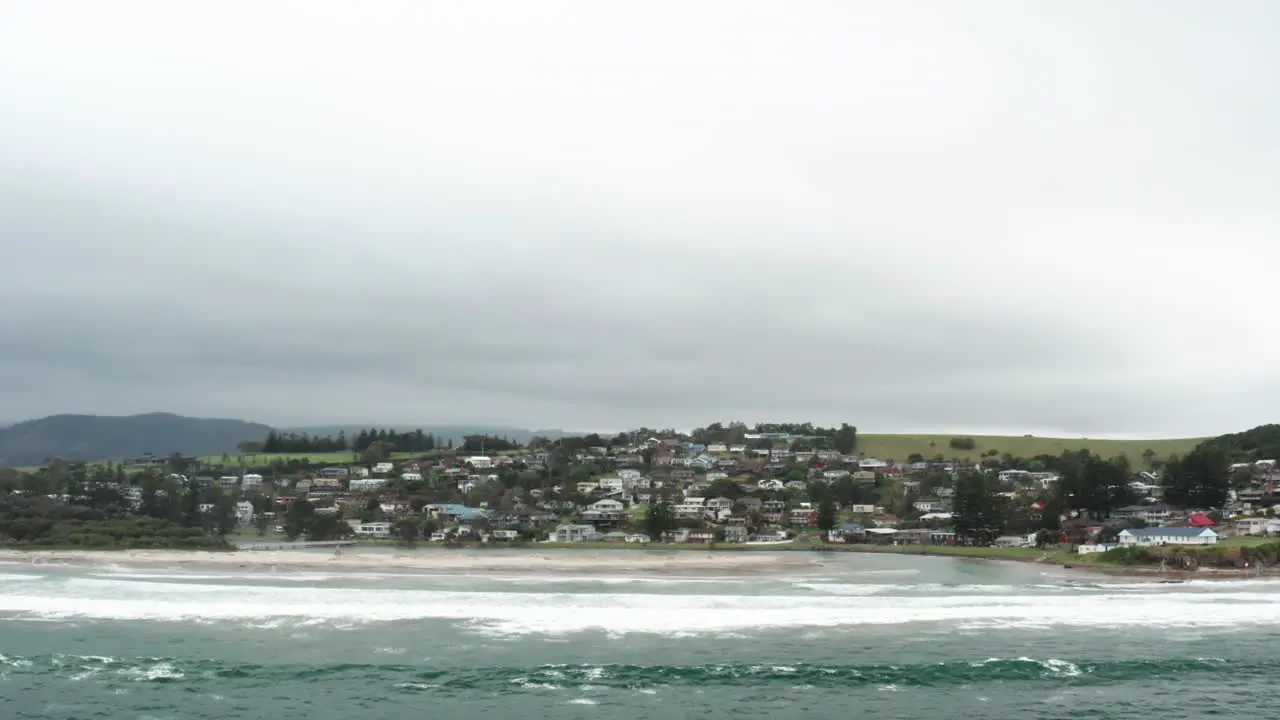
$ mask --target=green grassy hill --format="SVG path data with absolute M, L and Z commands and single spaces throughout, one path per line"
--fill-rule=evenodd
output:
M 1147 449 L 1153 450 L 1160 459 L 1173 454 L 1185 454 L 1207 438 L 1128 440 L 1073 438 L 1055 438 L 1026 436 L 946 435 L 868 434 L 860 434 L 857 438 L 857 451 L 870 457 L 902 461 L 915 452 L 929 459 L 939 453 L 948 459 L 963 459 L 976 460 L 990 450 L 1011 454 L 1018 457 L 1030 457 L 1041 454 L 1057 455 L 1065 451 L 1089 450 L 1106 459 L 1124 453 L 1136 464 Z M 972 438 L 977 446 L 972 450 L 952 449 L 949 445 L 950 440 L 956 437 Z

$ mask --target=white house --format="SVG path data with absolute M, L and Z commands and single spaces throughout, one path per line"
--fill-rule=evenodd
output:
M 238 486 L 240 482 L 240 478 L 236 476 L 223 476 L 218 478 L 218 485 L 223 488 L 226 489 L 234 488 Z
M 419 481 L 423 480 L 423 475 L 418 472 L 406 472 L 401 474 L 401 479 L 404 481 Z
M 349 490 L 353 492 L 365 492 L 378 490 L 388 482 L 385 478 L 356 478 L 349 481 Z
M 1079 555 L 1102 553 L 1116 548 L 1120 545 L 1113 543 L 1091 543 L 1078 545 L 1076 549 Z
M 588 525 L 565 524 L 557 527 L 552 536 L 552 541 L 562 543 L 592 541 L 596 540 L 600 536 L 597 530 L 594 526 Z
M 936 499 L 924 499 L 913 502 L 913 506 L 918 512 L 927 513 L 937 512 L 942 510 L 948 505 L 944 501 Z
M 382 474 L 389 473 L 395 468 L 392 462 L 381 462 L 375 464 L 372 469 L 373 473 Z
M 590 509 L 597 512 L 614 513 L 622 513 L 625 509 L 624 504 L 618 500 L 604 499 L 591 504 Z
M 717 481 L 718 480 L 726 479 L 729 477 L 728 473 L 720 471 L 712 471 L 705 474 L 705 479 L 708 483 Z
M 707 452 L 711 454 L 723 454 L 728 452 L 728 449 L 726 445 L 722 443 L 714 443 L 707 446 Z
M 1127 547 L 1140 547 L 1169 544 L 1184 545 L 1215 545 L 1220 537 L 1212 528 L 1182 527 L 1150 527 L 1138 529 L 1126 529 L 1120 532 L 1118 538 L 1121 545 Z
M 244 525 L 248 525 L 252 523 L 254 518 L 254 508 L 251 502 L 244 501 L 236 503 L 235 514 L 238 523 Z
M 760 480 L 757 484 L 757 487 L 762 490 L 781 490 L 784 486 L 782 481 L 775 478 L 768 478 Z
M 249 473 L 242 476 L 242 487 L 245 489 L 255 489 L 260 488 L 263 482 L 263 476 L 259 474 Z
M 639 470 L 631 469 L 619 469 L 617 472 L 617 476 L 625 482 L 635 482 L 641 478 L 642 474 Z
M 466 459 L 467 464 L 474 468 L 491 468 L 493 465 L 491 457 L 481 456 L 473 456 Z
M 599 479 L 598 488 L 604 492 L 610 492 L 621 491 L 627 488 L 627 484 L 623 478 L 619 477 L 606 477 Z
M 850 472 L 846 470 L 829 470 L 822 473 L 822 478 L 828 482 L 837 481 L 841 479 L 850 477 Z
M 741 454 L 746 452 L 747 448 L 745 444 L 737 444 L 729 446 L 728 452 L 736 454 Z
M 730 498 L 724 497 L 717 497 L 706 501 L 705 506 L 707 509 L 715 511 L 728 510 L 732 510 L 733 502 Z
M 356 535 L 365 537 L 384 538 L 389 538 L 391 534 L 392 523 L 388 522 L 368 522 L 352 528 Z
M 858 466 L 864 470 L 873 470 L 886 468 L 890 465 L 887 462 L 873 458 L 865 458 L 859 461 Z

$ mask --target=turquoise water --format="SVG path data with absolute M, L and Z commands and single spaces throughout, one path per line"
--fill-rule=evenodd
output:
M 1280 585 L 1264 581 L 1168 585 L 1103 579 L 1035 565 L 948 559 L 844 554 L 823 558 L 823 566 L 753 575 L 643 575 L 627 572 L 625 551 L 616 571 L 552 575 L 529 573 L 447 575 L 96 568 L 0 565 L 0 718 L 238 718 L 477 717 L 633 718 L 637 717 L 984 718 L 1272 717 L 1269 683 L 1280 671 Z

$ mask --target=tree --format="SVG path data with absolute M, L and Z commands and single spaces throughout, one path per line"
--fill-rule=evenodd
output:
M 842 423 L 840 427 L 835 433 L 833 440 L 835 449 L 842 454 L 847 455 L 851 454 L 856 447 L 857 433 L 856 428 L 846 423 Z
M 411 547 L 415 545 L 417 540 L 421 537 L 421 530 L 412 519 L 406 518 L 398 521 L 395 526 L 395 532 L 400 544 Z
M 673 507 L 669 502 L 661 501 L 650 505 L 645 520 L 646 531 L 652 541 L 659 542 L 665 533 L 675 529 L 677 525 Z
M 831 531 L 835 526 L 837 513 L 835 504 L 829 495 L 823 498 L 818 507 L 817 520 L 817 527 L 825 533 Z
M 232 533 L 236 526 L 235 504 L 232 497 L 226 494 L 220 494 L 214 503 L 213 514 L 213 524 L 218 535 L 225 536 Z
M 1164 471 L 1164 495 L 1167 502 L 1184 509 L 1195 508 L 1201 509 L 1220 508 L 1225 501 L 1229 490 L 1230 479 L 1226 454 L 1222 449 L 1205 442 L 1183 457 L 1171 459 Z
M 989 545 L 1003 532 L 1004 523 L 1003 512 L 1003 500 L 998 493 L 998 481 L 989 474 L 977 472 L 964 474 L 956 481 L 954 501 L 954 527 L 957 537 L 968 544 Z
M 284 526 L 286 536 L 290 541 L 295 540 L 307 532 L 310 523 L 314 515 L 314 509 L 309 501 L 305 499 L 298 499 L 290 503 L 286 516 Z
M 383 440 L 378 440 L 373 442 L 361 452 L 361 462 L 365 464 L 374 464 L 386 461 L 390 459 L 393 447 L 390 442 Z

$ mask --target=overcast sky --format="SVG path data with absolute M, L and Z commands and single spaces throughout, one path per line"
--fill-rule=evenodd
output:
M 1200 436 L 1280 420 L 1280 82 L 1280 2 L 906 2 L 710 0 L 302 1 L 8 0 L 0 13 L 0 420 L 69 412 L 120 414 L 158 410 L 286 424 L 483 422 L 578 429 L 700 425 L 717 419 L 849 421 L 865 432 L 949 431 L 1128 436 Z

